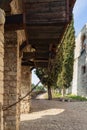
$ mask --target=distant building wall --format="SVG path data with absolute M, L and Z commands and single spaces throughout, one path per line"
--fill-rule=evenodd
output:
M 86 24 L 81 31 L 76 39 L 75 55 L 74 56 L 74 64 L 73 79 L 72 90 L 72 94 L 83 96 L 87 97 L 87 24 Z

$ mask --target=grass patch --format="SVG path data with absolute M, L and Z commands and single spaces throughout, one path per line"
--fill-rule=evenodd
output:
M 52 93 L 52 97 L 54 98 L 58 98 L 62 97 L 62 95 L 58 93 Z
M 85 97 L 73 95 L 69 94 L 71 95 L 65 95 L 64 98 L 67 99 L 72 99 L 72 101 L 87 101 L 87 98 Z M 52 98 L 55 99 L 55 98 L 62 99 L 63 98 L 62 95 L 56 92 L 52 92 Z M 46 94 L 45 99 L 49 98 L 48 97 L 48 94 Z
M 67 98 L 70 98 L 74 100 L 81 101 L 87 101 L 87 98 L 81 96 L 71 95 L 66 95 Z
M 85 97 L 73 95 L 69 94 L 71 95 L 65 95 L 64 98 L 67 98 L 68 100 L 68 98 L 73 100 L 74 101 L 87 101 L 87 98 Z M 55 98 L 63 98 L 61 94 L 57 93 L 52 93 L 52 97 Z

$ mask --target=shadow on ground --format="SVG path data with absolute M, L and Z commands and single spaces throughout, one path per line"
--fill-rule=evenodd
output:
M 40 100 L 33 100 L 32 103 L 32 108 L 33 108 L 31 113 L 26 115 L 22 115 L 21 118 L 20 130 L 87 130 L 87 109 L 87 103 L 85 102 L 60 102 L 56 101 Z

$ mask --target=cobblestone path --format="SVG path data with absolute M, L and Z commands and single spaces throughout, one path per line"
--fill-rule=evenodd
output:
M 20 130 L 87 130 L 87 102 L 60 102 L 56 100 L 48 101 L 49 100 L 40 99 L 42 100 L 37 99 L 36 100 L 32 100 L 32 110 L 30 114 L 22 115 L 21 116 Z

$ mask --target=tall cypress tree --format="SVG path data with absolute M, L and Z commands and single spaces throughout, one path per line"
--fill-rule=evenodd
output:
M 74 53 L 75 39 L 75 34 L 73 20 L 70 25 L 68 27 L 65 33 L 65 35 L 62 46 L 63 51 L 62 55 L 63 59 L 62 57 L 62 62 L 61 71 L 58 76 L 58 82 L 57 82 L 59 87 L 62 88 L 63 88 L 63 90 L 71 86 L 70 85 L 70 84 L 72 80 L 73 70 L 74 57 Z
M 74 27 L 73 22 L 72 20 L 71 24 L 69 24 L 66 30 L 62 40 L 61 42 L 62 43 L 58 45 L 56 57 L 54 61 L 54 62 L 51 72 L 50 70 L 50 74 L 47 69 L 38 68 L 36 71 L 36 75 L 40 78 L 38 79 L 42 79 L 42 84 L 46 85 L 47 87 L 48 85 L 48 99 L 52 99 L 51 90 L 50 91 L 51 87 L 57 88 L 56 87 L 63 89 L 61 88 L 65 88 L 64 89 L 69 87 L 72 80 L 73 67 L 74 55 L 75 38 L 74 31 Z

